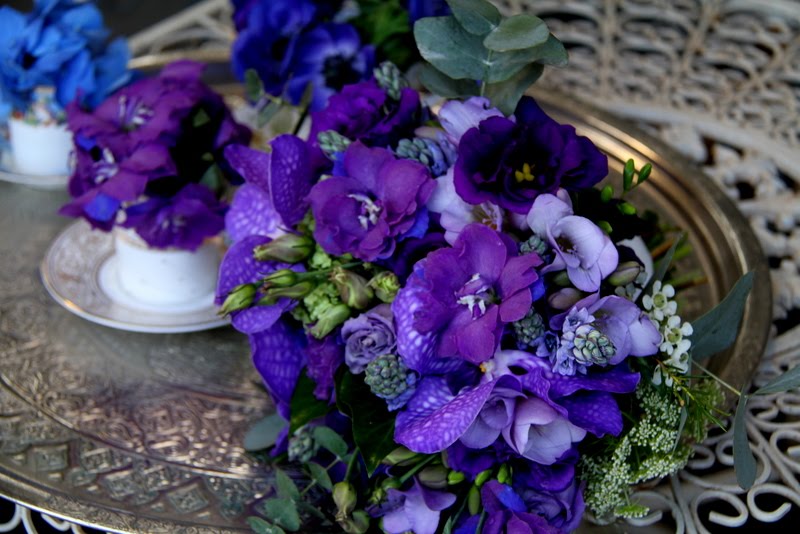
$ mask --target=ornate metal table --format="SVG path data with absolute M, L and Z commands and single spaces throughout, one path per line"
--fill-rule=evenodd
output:
M 241 337 L 226 329 L 199 334 L 154 337 L 115 331 L 90 324 L 53 305 L 38 281 L 37 262 L 64 222 L 53 214 L 64 197 L 5 184 L 0 185 L 0 311 L 0 492 L 33 508 L 116 531 L 155 532 L 221 531 L 244 528 L 247 511 L 268 488 L 268 470 L 239 447 L 246 424 L 269 409 Z M 531 3 L 571 50 L 571 67 L 546 74 L 543 87 L 571 92 L 601 108 L 631 120 L 668 143 L 704 169 L 736 200 L 762 242 L 772 268 L 774 335 L 753 382 L 758 385 L 800 361 L 800 121 L 800 3 L 795 1 L 699 0 L 662 1 L 656 0 L 544 0 Z M 655 513 L 625 531 L 706 532 L 720 527 L 796 520 L 800 503 L 800 393 L 762 398 L 749 405 L 748 432 L 760 464 L 757 484 L 747 493 L 736 487 L 732 470 L 732 435 L 719 432 L 702 445 L 686 471 L 641 494 Z M 176 53 L 190 46 L 215 59 L 227 56 L 231 35 L 227 0 L 209 0 L 132 38 L 138 64 L 147 66 L 149 54 Z M 529 1 L 498 1 L 505 11 L 527 10 Z

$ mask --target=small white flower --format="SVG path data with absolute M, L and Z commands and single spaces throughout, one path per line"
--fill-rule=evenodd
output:
M 667 317 L 673 316 L 677 310 L 677 302 L 671 300 L 675 293 L 675 289 L 670 284 L 662 285 L 662 281 L 656 281 L 653 285 L 651 295 L 644 295 L 642 302 L 645 309 L 653 319 L 660 323 Z
M 687 353 L 692 343 L 687 338 L 693 333 L 693 329 L 690 323 L 686 322 L 682 322 L 680 317 L 676 315 L 672 315 L 666 322 L 661 325 L 662 342 L 658 349 L 664 353 L 671 356 L 675 353 Z

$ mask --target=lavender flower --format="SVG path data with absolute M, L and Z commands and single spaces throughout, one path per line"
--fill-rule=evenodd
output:
M 440 512 L 452 506 L 456 500 L 456 496 L 447 492 L 432 490 L 421 485 L 415 478 L 413 486 L 406 490 L 389 489 L 387 507 L 391 508 L 383 514 L 382 527 L 388 534 L 400 534 L 411 531 L 417 534 L 435 534 L 439 526 Z
M 314 235 L 318 243 L 330 254 L 338 255 L 349 253 L 366 262 L 391 256 L 396 246 L 397 241 L 407 236 L 420 236 L 427 229 L 424 206 L 435 185 L 427 168 L 416 162 L 395 159 L 394 155 L 387 150 L 378 148 L 370 149 L 360 143 L 354 143 L 347 150 L 344 156 L 343 168 L 344 176 L 334 176 L 315 185 L 308 196 L 316 223 Z
M 607 175 L 607 158 L 585 137 L 577 136 L 572 126 L 559 124 L 545 114 L 530 97 L 524 97 L 518 105 L 514 116 L 517 122 L 501 117 L 490 117 L 480 122 L 479 126 L 464 133 L 459 142 L 459 157 L 455 166 L 455 187 L 460 196 L 471 205 L 489 201 L 513 212 L 523 214 L 529 211 L 535 198 L 541 193 L 554 193 L 560 186 L 570 191 L 591 187 Z
M 491 106 L 489 99 L 481 97 L 471 97 L 465 101 L 451 100 L 444 104 L 438 114 L 438 118 L 450 141 L 457 146 L 465 133 L 471 129 L 478 127 L 483 120 L 492 117 L 503 117 L 502 112 Z
M 360 315 L 345 322 L 342 327 L 341 336 L 345 345 L 344 361 L 352 373 L 361 374 L 370 362 L 381 355 L 393 353 L 396 347 L 396 339 L 391 308 L 388 304 L 382 304 Z

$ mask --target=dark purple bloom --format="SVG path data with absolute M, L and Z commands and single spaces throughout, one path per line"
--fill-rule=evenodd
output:
M 319 183 L 312 188 L 309 198 L 316 225 L 314 236 L 318 243 L 330 254 L 339 255 L 350 253 L 361 260 L 370 261 L 391 256 L 395 249 L 397 241 L 413 230 L 435 185 L 427 168 L 417 162 L 397 159 L 390 151 L 380 148 L 369 148 L 360 143 L 353 143 L 344 154 L 344 176 L 334 176 Z
M 436 343 L 435 355 L 440 358 L 458 357 L 477 364 L 487 360 L 493 356 L 499 344 L 504 324 L 519 320 L 529 311 L 533 300 L 531 288 L 539 278 L 534 268 L 541 264 L 541 259 L 535 253 L 517 257 L 515 250 L 498 232 L 479 224 L 472 224 L 465 227 L 453 247 L 432 252 L 415 266 L 415 270 L 393 304 L 398 330 L 400 354 L 409 361 L 409 367 L 416 369 L 414 362 L 420 358 L 420 352 L 430 351 L 430 343 Z M 428 336 L 425 343 L 408 342 L 409 338 L 420 336 Z M 413 306 L 415 310 L 411 318 L 403 309 Z
M 440 512 L 452 506 L 456 500 L 456 495 L 426 488 L 415 479 L 412 487 L 404 491 L 393 489 L 388 489 L 388 506 L 392 508 L 383 515 L 382 526 L 384 531 L 390 534 L 402 534 L 409 531 L 419 534 L 435 534 L 439 526 Z
M 412 25 L 417 20 L 424 17 L 445 16 L 450 14 L 450 10 L 445 0 L 405 0 L 403 5 L 407 6 L 409 17 L 409 21 Z
M 474 479 L 478 474 L 488 469 L 492 468 L 505 462 L 510 458 L 512 452 L 501 439 L 500 441 L 493 442 L 492 446 L 481 449 L 477 449 L 469 448 L 460 441 L 457 441 L 446 449 L 447 466 L 451 469 L 464 473 L 470 480 Z
M 292 76 L 287 85 L 287 93 L 290 101 L 296 104 L 300 103 L 307 86 L 312 84 L 313 92 L 310 108 L 314 110 L 320 110 L 324 108 L 329 98 L 347 85 L 353 84 L 371 76 L 374 63 L 374 48 L 370 46 L 362 46 L 359 35 L 350 24 L 323 24 L 300 36 L 294 49 L 291 66 Z
M 487 534 L 559 534 L 561 530 L 549 525 L 546 519 L 529 511 L 524 501 L 510 486 L 491 480 L 481 488 L 481 501 L 487 514 L 482 533 Z
M 249 334 L 252 358 L 255 367 L 261 376 L 267 389 L 275 402 L 278 411 L 285 419 L 289 420 L 291 399 L 298 379 L 303 368 L 306 364 L 305 339 L 303 332 L 290 326 L 283 321 L 278 321 L 264 330 Z
M 491 117 L 503 117 L 502 113 L 496 108 L 492 107 L 489 99 L 482 97 L 471 97 L 465 101 L 455 100 L 450 100 L 443 105 L 438 114 L 439 121 L 444 129 L 449 140 L 457 146 L 465 133 L 471 129 L 479 126 L 482 121 Z
M 424 237 L 418 238 L 411 238 L 405 239 L 398 244 L 394 254 L 388 258 L 383 259 L 376 262 L 392 271 L 396 275 L 402 284 L 412 272 L 415 264 L 426 256 L 431 252 L 447 246 L 443 233 L 429 231 Z
M 224 228 L 224 216 L 227 206 L 218 200 L 212 191 L 201 185 L 192 183 L 187 185 L 171 198 L 153 197 L 125 208 L 126 217 L 121 226 L 129 228 L 135 228 L 140 237 L 150 246 L 156 248 L 175 247 L 186 250 L 196 250 L 205 239 L 219 234 Z
M 585 507 L 581 488 L 575 476 L 575 462 L 579 458 L 576 452 L 570 460 L 550 466 L 544 466 L 530 462 L 523 463 L 519 462 L 514 465 L 513 486 L 519 494 L 529 511 L 545 518 L 551 526 L 564 532 L 573 532 L 581 522 Z
M 352 373 L 357 374 L 362 373 L 368 364 L 377 357 L 386 354 L 394 353 L 396 348 L 396 339 L 391 308 L 388 304 L 382 304 L 354 318 L 347 320 L 342 327 L 341 336 L 345 344 L 345 362 Z
M 312 336 L 307 336 L 307 374 L 316 384 L 314 391 L 314 395 L 317 399 L 325 401 L 331 400 L 334 383 L 334 376 L 338 368 L 344 360 L 344 348 L 337 333 L 335 331 L 321 340 L 319 340 Z
M 375 79 L 343 87 L 340 92 L 331 97 L 326 108 L 312 114 L 312 126 L 309 139 L 315 142 L 318 133 L 333 130 L 352 140 L 358 140 L 368 146 L 383 147 L 394 146 L 400 139 L 413 137 L 415 128 L 419 126 L 421 111 L 419 94 L 411 88 L 402 89 L 399 101 L 391 100 L 384 90 L 378 86 Z
M 515 112 L 516 122 L 502 117 L 491 117 L 483 120 L 477 128 L 470 129 L 461 138 L 458 149 L 459 157 L 455 166 L 455 188 L 459 195 L 471 205 L 489 201 L 514 212 L 524 214 L 528 212 L 535 198 L 542 193 L 554 193 L 561 187 L 571 191 L 591 187 L 605 177 L 608 171 L 607 158 L 586 137 L 578 136 L 572 126 L 559 124 L 545 114 L 531 97 L 523 97 Z

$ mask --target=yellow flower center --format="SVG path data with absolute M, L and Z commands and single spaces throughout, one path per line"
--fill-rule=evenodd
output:
M 524 163 L 521 170 L 515 171 L 515 177 L 517 182 L 520 183 L 524 181 L 528 181 L 530 182 L 534 181 L 535 177 L 532 173 L 532 168 L 530 164 Z

